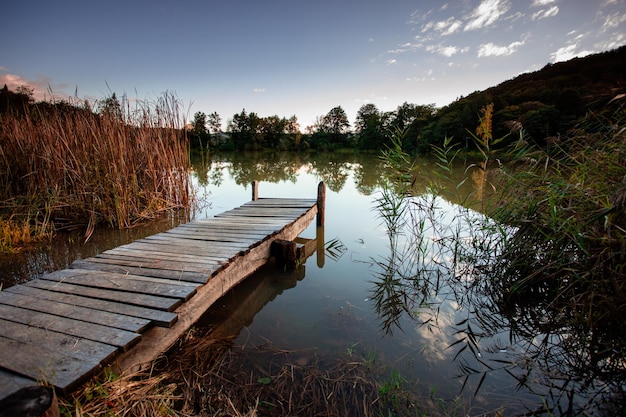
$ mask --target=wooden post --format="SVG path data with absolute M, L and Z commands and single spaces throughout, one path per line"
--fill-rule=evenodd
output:
M 318 184 L 317 205 L 318 212 L 317 215 L 317 226 L 324 226 L 325 220 L 325 209 L 326 189 L 325 184 L 323 181 Z
M 325 261 L 325 246 L 324 225 L 320 226 L 317 226 L 316 231 L 316 241 L 317 247 L 316 251 L 317 261 L 317 265 L 320 269 L 324 267 Z
M 295 270 L 300 261 L 299 256 L 299 252 L 297 249 L 297 245 L 295 242 L 281 239 L 277 239 L 272 242 L 270 249 L 271 253 L 275 258 L 277 263 L 280 267 L 285 267 L 291 270 Z
M 255 179 L 252 183 L 252 201 L 257 201 L 258 199 L 258 183 L 260 183 L 256 180 Z

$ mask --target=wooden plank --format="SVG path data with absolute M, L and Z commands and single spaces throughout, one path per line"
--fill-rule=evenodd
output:
M 97 299 L 115 301 L 127 304 L 166 311 L 173 311 L 183 303 L 180 299 L 142 294 L 126 293 L 118 291 L 100 289 L 65 283 L 38 279 L 22 284 L 23 285 L 30 286 L 46 290 L 78 295 Z
M 228 246 L 216 244 L 204 247 L 190 242 L 186 243 L 168 239 L 156 240 L 143 240 L 140 242 L 136 242 L 137 248 L 149 251 L 153 251 L 158 254 L 172 248 L 175 252 L 183 252 L 188 254 L 180 259 L 207 258 L 207 253 L 216 254 L 223 254 L 226 258 L 244 254 L 248 249 L 248 247 L 238 246 Z M 216 262 L 209 259 L 207 259 L 208 262 Z
M 194 265 L 213 267 L 218 264 L 218 262 L 206 256 L 191 255 L 184 253 L 184 248 L 169 247 L 170 253 L 164 251 L 168 249 L 167 247 L 157 247 L 153 244 L 151 248 L 146 245 L 139 245 L 127 246 L 108 250 L 104 253 L 108 255 L 120 255 L 140 258 L 141 257 L 150 257 L 157 260 L 178 261 L 183 261 L 187 264 L 196 264 Z
M 92 258 L 88 258 L 89 261 L 115 265 L 141 268 L 158 269 L 181 272 L 192 272 L 210 275 L 215 268 L 219 266 L 219 264 L 212 266 L 205 266 L 199 267 L 196 265 L 188 265 L 184 262 L 180 262 L 145 258 L 113 254 L 102 253 Z
M 153 309 L 104 300 L 95 299 L 72 294 L 68 294 L 31 287 L 23 285 L 16 285 L 3 290 L 4 292 L 15 293 L 38 298 L 55 302 L 60 302 L 90 308 L 96 310 L 106 311 L 120 314 L 124 314 L 149 320 L 155 325 L 165 327 L 170 327 L 177 321 L 177 315 L 170 312 Z
M 54 351 L 67 356 L 82 360 L 91 362 L 97 359 L 101 365 L 105 365 L 111 362 L 118 349 L 114 346 L 60 333 L 23 324 L 0 319 L 0 329 L 2 329 L 2 337 L 30 345 L 40 345 L 41 348 Z
M 110 290 L 115 290 L 121 292 L 128 292 L 177 298 L 187 300 L 195 294 L 198 285 L 190 285 L 187 283 L 169 281 L 170 283 L 149 282 L 141 279 L 137 279 L 132 275 L 117 274 L 97 271 L 74 269 L 62 270 L 43 275 L 39 280 L 47 280 Z
M 305 209 L 309 209 L 310 208 L 317 203 L 317 199 L 300 199 L 278 198 L 259 198 L 258 200 L 245 203 L 241 206 L 269 207 L 293 207 Z
M 151 361 L 159 354 L 170 347 L 194 324 L 207 308 L 227 292 L 252 273 L 266 263 L 269 256 L 272 239 L 279 239 L 292 240 L 313 221 L 317 212 L 314 206 L 296 221 L 287 224 L 273 237 L 257 243 L 245 256 L 236 257 L 223 269 L 198 290 L 198 294 L 186 303 L 178 307 L 179 321 L 170 329 L 152 328 L 144 334 L 140 343 L 131 351 L 118 357 L 115 362 L 115 366 L 119 371 L 134 370 L 151 365 Z
M 83 381 L 95 374 L 101 368 L 98 359 L 90 362 L 73 358 L 48 350 L 16 341 L 0 337 L 0 349 L 3 353 L 0 357 L 0 366 L 6 369 L 33 379 L 44 379 L 48 382 L 52 383 L 63 393 L 69 392 Z
M 105 311 L 99 311 L 80 306 L 75 306 L 68 304 L 48 300 L 44 301 L 40 299 L 11 292 L 2 291 L 0 294 L 0 304 L 17 307 L 39 312 L 70 318 L 79 317 L 81 321 L 99 324 L 109 327 L 116 328 L 138 333 L 141 333 L 151 324 L 149 320 Z
M 223 242 L 213 241 L 215 242 L 197 240 L 193 239 L 188 239 L 182 236 L 160 234 L 158 235 L 154 235 L 141 240 L 142 241 L 153 242 L 157 242 L 160 244 L 169 244 L 188 247 L 192 250 L 195 249 L 200 250 L 206 248 L 217 248 L 232 249 L 241 251 L 245 251 L 250 248 L 250 243 L 232 242 Z
M 259 224 L 252 228 L 248 225 L 237 222 L 225 221 L 218 221 L 219 219 L 213 219 L 213 221 L 207 222 L 198 221 L 191 224 L 187 224 L 179 226 L 181 230 L 218 231 L 233 233 L 246 233 L 252 229 L 257 232 L 270 234 L 280 230 L 282 224 L 272 223 Z
M 232 241 L 251 242 L 253 243 L 257 241 L 263 240 L 269 236 L 273 235 L 275 233 L 257 233 L 253 231 L 238 234 L 216 231 L 209 233 L 202 231 L 197 231 L 191 230 L 182 232 L 180 231 L 172 231 L 167 233 L 173 235 L 183 235 L 187 238 L 200 240 L 213 241 Z
M 0 369 L 0 399 L 3 399 L 13 394 L 23 388 L 33 386 L 38 384 L 34 379 L 29 378 L 4 370 Z
M 0 315 L 3 319 L 66 334 L 115 346 L 122 350 L 126 350 L 134 344 L 138 342 L 140 338 L 139 334 L 119 329 L 112 328 L 97 324 L 82 321 L 70 318 L 37 312 L 31 310 L 0 304 Z
M 172 232 L 171 233 L 167 232 L 173 237 L 181 237 L 189 240 L 204 241 L 208 242 L 212 241 L 227 242 L 234 242 L 242 244 L 249 246 L 257 243 L 260 239 L 252 238 L 248 238 L 237 236 L 227 236 L 213 237 L 209 235 L 202 235 L 179 233 Z
M 81 269 L 134 275 L 139 276 L 161 278 L 203 284 L 207 282 L 211 274 L 186 271 L 179 271 L 141 267 L 127 266 L 99 262 L 94 258 L 87 258 L 89 259 L 75 261 L 70 265 L 70 269 Z

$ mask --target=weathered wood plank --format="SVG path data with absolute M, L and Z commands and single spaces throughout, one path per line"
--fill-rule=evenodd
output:
M 155 240 L 136 242 L 138 249 L 144 249 L 147 251 L 154 251 L 157 255 L 169 249 L 171 252 L 187 254 L 179 257 L 182 259 L 190 259 L 199 258 L 210 263 L 215 263 L 216 261 L 207 256 L 207 252 L 213 256 L 220 255 L 227 259 L 231 257 L 245 253 L 249 247 L 226 246 L 217 244 L 213 245 L 201 246 L 190 242 L 185 244 L 172 240 L 165 239 L 161 240 Z
M 195 294 L 198 285 L 190 285 L 186 283 L 170 281 L 166 283 L 149 282 L 141 279 L 135 279 L 133 275 L 127 275 L 110 273 L 97 271 L 74 269 L 62 270 L 43 275 L 39 280 L 45 280 L 54 281 L 103 289 L 162 296 L 187 300 Z
M 4 291 L 0 291 L 0 304 L 22 308 L 38 312 L 46 313 L 58 316 L 73 318 L 78 317 L 82 321 L 103 325 L 109 327 L 116 328 L 138 333 L 142 333 L 151 323 L 149 320 L 115 313 L 90 309 L 85 307 L 72 305 L 48 300 L 44 301 L 40 299 L 15 293 Z
M 152 308 L 165 311 L 174 311 L 178 306 L 182 304 L 182 300 L 178 298 L 163 297 L 144 294 L 128 293 L 118 291 L 95 288 L 54 281 L 41 280 L 37 279 L 21 285 L 30 286 L 46 290 L 78 295 L 97 299 L 115 301 L 137 306 Z
M 241 206 L 273 207 L 295 207 L 305 209 L 309 208 L 317 203 L 317 199 L 300 199 L 278 198 L 259 198 L 258 200 L 245 203 Z
M 63 392 L 68 392 L 101 369 L 99 360 L 87 362 L 35 346 L 0 337 L 0 350 L 4 354 L 0 356 L 0 366 L 6 369 L 33 379 L 44 379 L 48 382 L 52 383 Z
M 24 324 L 0 319 L 0 329 L 2 329 L 2 337 L 30 345 L 38 345 L 44 349 L 55 351 L 67 356 L 91 362 L 99 358 L 99 364 L 104 365 L 110 363 L 118 349 L 114 346 L 60 333 L 45 329 L 34 327 Z
M 89 259 L 75 261 L 70 265 L 70 269 L 80 269 L 133 275 L 138 276 L 152 277 L 197 283 L 202 284 L 206 283 L 211 274 L 186 271 L 180 271 L 160 269 L 142 267 L 126 266 L 108 263 L 99 262 L 94 258 L 87 258 Z
M 120 247 L 103 252 L 108 255 L 119 255 L 138 258 L 150 258 L 161 261 L 165 260 L 183 262 L 186 264 L 190 264 L 212 268 L 219 263 L 212 258 L 205 256 L 199 257 L 201 256 L 185 254 L 182 248 L 169 247 L 170 252 L 163 252 L 168 248 L 162 247 L 160 252 L 156 246 L 146 248 L 145 245 L 135 245 L 133 246 Z
M 23 285 L 16 285 L 3 290 L 4 292 L 15 293 L 47 300 L 85 307 L 97 310 L 105 311 L 137 317 L 149 320 L 155 325 L 163 327 L 171 327 L 177 319 L 177 315 L 175 313 L 115 302 L 68 294 L 31 287 Z
M 139 341 L 140 335 L 136 333 L 92 323 L 85 322 L 80 320 L 43 313 L 17 307 L 4 305 L 0 304 L 0 316 L 5 320 L 11 321 L 62 333 L 115 346 L 122 350 L 126 350 L 131 346 Z
M 200 267 L 196 265 L 188 265 L 184 262 L 169 261 L 165 260 L 161 261 L 157 259 L 143 258 L 114 254 L 102 253 L 94 257 L 87 259 L 90 261 L 110 264 L 114 265 L 134 267 L 140 268 L 159 269 L 182 272 L 191 272 L 200 273 L 208 275 L 219 266 L 219 263 L 213 266 L 209 266 L 207 265 Z
M 190 240 L 205 241 L 234 242 L 246 245 L 251 245 L 259 241 L 254 238 L 249 238 L 238 236 L 227 236 L 213 237 L 209 235 L 189 234 L 184 233 L 168 232 L 172 237 L 181 237 Z
M 149 366 L 151 361 L 161 352 L 165 351 L 194 324 L 207 308 L 227 292 L 252 273 L 266 263 L 270 255 L 270 247 L 272 239 L 267 239 L 258 243 L 244 256 L 235 257 L 228 265 L 198 290 L 198 294 L 190 300 L 178 308 L 179 320 L 171 329 L 152 328 L 143 335 L 142 340 L 133 350 L 119 357 L 115 362 L 115 366 L 120 370 L 134 370 L 145 365 Z M 317 209 L 313 207 L 305 210 L 305 215 L 299 217 L 297 221 L 285 224 L 281 231 L 273 238 L 292 240 L 311 223 L 317 213 Z
M 24 374 L 27 367 L 33 377 L 45 376 L 61 390 L 73 388 L 110 360 L 116 348 L 128 351 L 115 361 L 120 370 L 149 361 L 164 351 L 193 324 L 209 305 L 266 262 L 269 256 L 271 242 L 276 239 L 292 240 L 308 225 L 317 212 L 316 200 L 263 198 L 214 217 L 184 224 L 167 231 L 110 250 L 91 258 L 74 262 L 70 269 L 44 275 L 41 279 L 17 286 L 0 295 L 0 352 L 17 350 L 19 358 L 11 365 L 0 360 L 0 367 Z M 8 391 L 31 380 L 16 376 L 15 383 L 5 384 Z M 99 353 L 95 351 L 100 344 L 108 347 Z M 147 326 L 153 322 L 170 328 Z M 6 372 L 0 370 L 0 389 L 3 376 Z M 141 338 L 136 332 L 145 331 Z M 100 358 L 100 362 L 94 365 L 95 358 Z M 136 343 L 138 347 L 127 350 Z
M 201 250 L 213 248 L 222 248 L 231 250 L 235 252 L 238 251 L 245 251 L 251 246 L 247 243 L 229 242 L 223 242 L 215 241 L 211 242 L 193 239 L 188 239 L 184 237 L 164 234 L 160 234 L 147 237 L 140 242 L 145 242 L 163 244 L 168 244 L 186 247 L 192 250 Z

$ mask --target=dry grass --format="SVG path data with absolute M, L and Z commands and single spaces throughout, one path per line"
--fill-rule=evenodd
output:
M 68 106 L 33 106 L 23 114 L 4 113 L 0 117 L 0 216 L 3 221 L 3 235 L 9 239 L 5 246 L 19 242 L 15 232 L 7 232 L 6 228 L 23 229 L 27 223 L 45 236 L 63 227 L 79 224 L 85 228 L 87 237 L 98 223 L 105 223 L 114 227 L 125 228 L 154 217 L 162 211 L 177 207 L 187 207 L 191 200 L 187 171 L 189 164 L 187 149 L 181 128 L 183 119 L 179 114 L 179 103 L 168 94 L 154 103 L 140 104 L 132 110 L 128 107 L 118 116 L 93 113 L 89 108 Z
M 83 388 L 67 398 L 58 398 L 61 416 L 79 416 L 86 417 L 119 416 L 123 417 L 140 416 L 185 416 L 175 411 L 174 404 L 181 398 L 176 393 L 177 385 L 170 383 L 163 383 L 168 374 L 161 374 L 156 376 L 146 373 L 134 373 L 118 376 L 106 370 L 101 376 L 86 384 Z

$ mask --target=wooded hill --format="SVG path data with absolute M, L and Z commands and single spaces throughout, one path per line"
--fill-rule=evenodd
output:
M 493 132 L 494 138 L 502 137 L 510 130 L 511 122 L 519 122 L 532 139 L 539 144 L 545 143 L 546 138 L 566 135 L 573 128 L 579 126 L 589 112 L 614 123 L 618 122 L 616 110 L 624 108 L 625 99 L 613 100 L 626 92 L 626 45 L 618 49 L 554 64 L 549 64 L 538 71 L 523 74 L 482 91 L 477 91 L 455 101 L 449 105 L 437 110 L 429 122 L 415 128 L 412 136 L 416 138 L 415 148 L 422 151 L 431 144 L 440 144 L 443 138 L 452 136 L 456 142 L 465 143 L 477 126 L 480 109 L 490 103 L 494 103 Z M 585 123 L 585 130 L 594 129 L 593 124 Z M 603 123 L 599 123 L 595 128 L 601 129 Z

